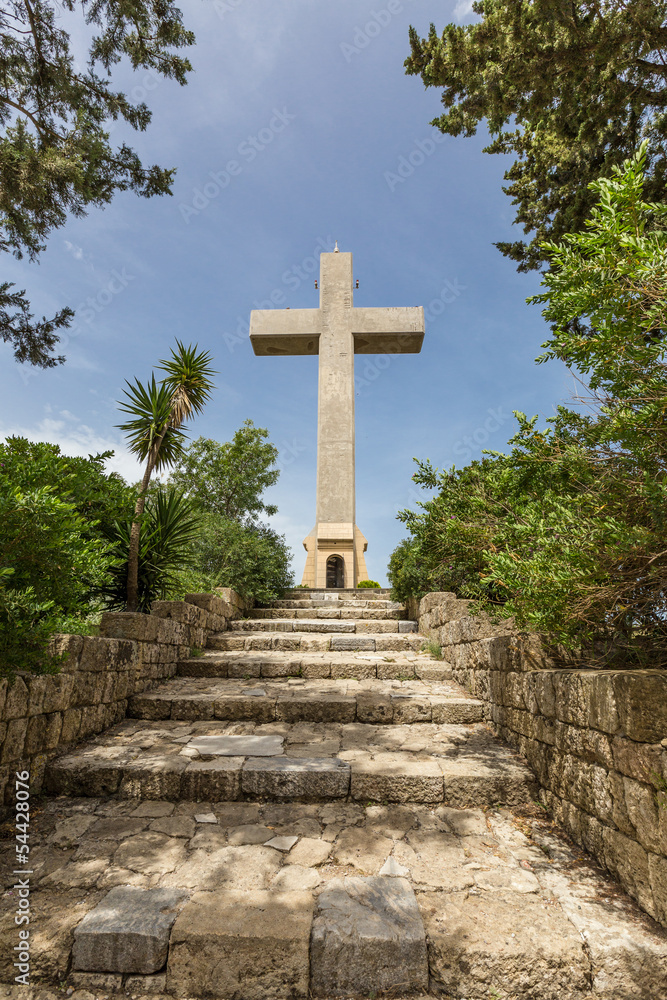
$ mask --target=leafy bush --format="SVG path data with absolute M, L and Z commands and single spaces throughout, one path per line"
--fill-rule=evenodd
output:
M 609 179 L 591 185 L 600 198 L 584 233 L 567 236 L 562 244 L 544 244 L 553 267 L 542 280 L 546 291 L 530 300 L 541 303 L 554 331 L 539 362 L 557 357 L 589 378 L 589 416 L 560 406 L 544 431 L 522 413 L 516 414 L 520 426 L 508 454 L 494 452 L 462 469 L 439 472 L 428 462 L 420 462 L 413 480 L 437 493 L 418 510 L 399 513 L 413 536 L 393 553 L 389 571 L 397 596 L 419 596 L 427 590 L 452 590 L 527 627 L 571 648 L 580 647 L 604 662 L 620 658 L 626 663 L 667 664 L 667 376 L 667 232 L 659 226 L 667 217 L 667 207 L 642 202 L 644 149 Z
M 0 672 L 11 675 L 16 669 L 41 670 L 49 668 L 46 652 L 50 634 L 64 628 L 73 628 L 100 608 L 99 591 L 108 581 L 110 568 L 114 561 L 111 547 L 99 531 L 101 520 L 114 515 L 128 491 L 122 481 L 113 479 L 105 496 L 107 478 L 102 469 L 104 456 L 88 459 L 71 459 L 61 456 L 56 446 L 32 443 L 20 438 L 11 438 L 0 446 Z
M 265 504 L 263 492 L 277 481 L 280 472 L 276 466 L 277 450 L 268 440 L 268 430 L 256 427 L 247 419 L 230 442 L 222 443 L 201 437 L 186 449 L 173 470 L 169 481 L 185 490 L 203 516 L 201 529 L 190 545 L 190 566 L 177 574 L 178 582 L 171 590 L 173 597 L 194 590 L 211 590 L 216 587 L 231 587 L 245 598 L 267 603 L 294 585 L 290 565 L 291 553 L 283 537 L 257 519 L 261 514 L 274 515 L 277 507 Z
M 279 596 L 293 586 L 293 577 L 289 566 L 291 553 L 282 536 L 266 526 L 247 526 L 214 514 L 205 514 L 200 529 L 190 544 L 189 551 L 190 565 L 174 574 L 174 583 L 170 590 L 170 596 L 179 597 L 188 592 L 211 591 L 217 587 L 231 587 L 244 598 L 266 603 Z
M 171 590 L 178 586 L 179 573 L 192 561 L 191 546 L 200 528 L 202 519 L 193 502 L 173 489 L 156 487 L 148 494 L 141 520 L 138 581 L 138 611 L 147 613 L 153 600 L 164 599 Z M 109 607 L 123 610 L 127 602 L 128 559 L 132 518 L 131 514 L 126 520 L 115 523 L 106 535 L 113 545 L 117 561 L 112 569 L 110 583 L 99 591 Z
M 380 585 L 378 582 L 370 580 L 365 580 L 359 582 L 357 586 L 361 588 L 380 589 Z

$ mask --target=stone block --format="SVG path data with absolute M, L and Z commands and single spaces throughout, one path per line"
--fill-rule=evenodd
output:
M 169 619 L 183 624 L 194 625 L 205 627 L 207 619 L 207 612 L 192 602 L 180 601 L 153 601 L 151 605 L 151 614 L 160 618 Z
M 277 721 L 294 722 L 311 722 L 346 723 L 354 721 L 356 713 L 356 701 L 354 697 L 332 694 L 320 694 L 315 697 L 306 695 L 278 697 L 276 705 L 276 717 Z
M 158 638 L 158 630 L 161 623 L 160 619 L 145 614 L 125 612 L 104 612 L 101 618 L 99 629 L 102 637 L 136 640 L 142 642 L 155 642 Z
M 27 727 L 22 753 L 29 757 L 43 750 L 46 730 L 46 718 L 43 714 L 34 716 L 27 720 Z
M 332 636 L 330 643 L 330 647 L 332 651 L 375 651 L 376 646 L 374 638 L 362 636 Z
M 307 1000 L 309 984 L 309 946 L 313 908 L 312 895 L 308 892 L 274 892 L 262 890 L 220 890 L 196 893 L 182 911 L 172 930 L 167 977 L 167 988 L 170 993 L 183 997 L 202 996 L 243 1000 Z
M 5 721 L 10 721 L 25 717 L 28 713 L 29 693 L 28 688 L 22 677 L 16 676 L 13 681 L 9 683 L 7 690 L 3 716 Z
M 207 611 L 212 614 L 224 618 L 231 618 L 235 612 L 234 606 L 220 596 L 212 593 L 203 593 L 201 594 L 186 594 L 184 598 L 185 602 L 192 604 Z
M 637 900 L 642 908 L 655 917 L 655 909 L 650 881 L 647 852 L 640 844 L 617 831 L 605 826 L 603 830 L 604 848 L 604 864 L 618 879 L 625 890 Z
M 61 743 L 65 744 L 75 741 L 78 737 L 80 730 L 82 714 L 81 709 L 71 709 L 64 710 L 61 734 Z
M 422 920 L 414 893 L 408 882 L 400 877 L 340 877 L 329 881 L 319 896 L 311 937 L 311 993 L 317 997 L 368 995 L 377 991 L 394 990 L 399 987 L 404 994 L 428 989 L 428 967 L 426 943 Z
M 119 792 L 121 798 L 164 799 L 177 802 L 181 794 L 181 778 L 188 764 L 187 758 L 172 754 L 146 753 L 134 760 L 126 762 L 123 766 L 123 773 Z
M 70 707 L 71 699 L 74 683 L 74 675 L 67 673 L 63 673 L 47 677 L 47 685 L 44 698 L 43 710 L 47 713 L 54 712 L 61 712 Z
M 214 718 L 230 721 L 254 721 L 260 723 L 266 723 L 275 721 L 275 697 L 260 697 L 240 695 L 228 695 L 216 699 L 214 703 Z
M 375 801 L 438 803 L 443 801 L 443 779 L 441 770 L 436 759 L 396 753 L 377 753 L 372 757 L 360 757 L 352 760 L 351 797 L 359 801 Z
M 418 627 L 416 622 L 404 620 L 398 621 L 398 629 L 399 633 L 403 633 L 407 634 L 412 633 L 418 633 Z
M 242 757 L 219 757 L 208 761 L 190 761 L 183 775 L 181 786 L 181 798 L 191 801 L 233 801 L 240 798 Z
M 195 737 L 190 740 L 187 745 L 195 749 L 203 756 L 232 756 L 243 757 L 247 756 L 258 757 L 273 757 L 282 753 L 283 749 L 284 737 L 277 735 L 233 735 L 221 734 Z
M 5 764 L 20 760 L 23 752 L 26 737 L 28 722 L 28 718 L 13 718 L 7 724 L 7 732 L 2 747 L 2 753 L 0 759 L 0 763 Z
M 118 886 L 110 891 L 98 905 L 86 915 L 74 932 L 73 965 L 75 970 L 95 972 L 134 973 L 150 974 L 160 971 L 167 958 L 170 931 L 189 894 L 183 889 L 145 889 L 129 886 Z
M 667 928 L 667 857 L 649 854 L 648 858 L 649 862 L 649 877 L 650 885 L 653 897 L 655 918 Z
M 558 907 L 546 907 L 539 896 L 499 891 L 472 895 L 466 893 L 420 893 L 418 897 L 428 939 L 429 962 L 433 986 L 432 992 L 452 997 L 491 997 L 499 985 L 520 984 L 523 997 L 544 1000 L 582 1000 L 589 995 L 589 960 L 580 934 Z
M 61 668 L 70 672 L 76 670 L 78 661 L 83 645 L 83 637 L 79 635 L 61 634 L 53 634 L 51 638 L 48 649 L 49 655 L 56 657 L 62 658 L 62 664 Z
M 244 794 L 255 798 L 304 799 L 313 801 L 344 797 L 348 794 L 350 783 L 350 769 L 349 765 L 334 758 L 297 758 L 278 757 L 267 759 L 252 758 L 246 761 L 242 768 L 241 787 Z
M 365 723 L 375 723 L 384 724 L 391 723 L 393 719 L 394 709 L 391 697 L 387 694 L 371 692 L 364 693 L 357 695 L 356 703 L 357 705 L 357 721 Z
M 664 671 L 634 670 L 614 673 L 613 683 L 620 726 L 626 737 L 637 742 L 656 743 L 663 739 L 667 730 L 667 677 Z

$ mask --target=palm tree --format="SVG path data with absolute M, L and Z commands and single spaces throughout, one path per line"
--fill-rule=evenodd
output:
M 118 427 L 127 433 L 130 450 L 147 464 L 136 503 L 130 534 L 127 581 L 127 611 L 136 611 L 138 603 L 138 571 L 141 522 L 150 480 L 154 471 L 173 464 L 182 452 L 185 435 L 180 428 L 185 421 L 202 410 L 210 397 L 213 384 L 211 377 L 215 373 L 210 366 L 211 356 L 208 352 L 199 352 L 197 345 L 185 347 L 177 338 L 177 348 L 172 350 L 170 359 L 161 361 L 157 369 L 166 372 L 166 377 L 158 384 L 153 374 L 150 384 L 145 386 L 135 379 L 134 383 L 126 382 L 126 402 L 119 402 L 119 408 L 133 418 Z

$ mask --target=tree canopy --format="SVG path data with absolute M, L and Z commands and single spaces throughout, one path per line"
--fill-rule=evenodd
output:
M 184 84 L 191 63 L 176 51 L 194 42 L 194 35 L 183 27 L 180 10 L 168 0 L 80 0 L 8 0 L 0 12 L 0 77 L 0 249 L 36 261 L 53 230 L 64 225 L 69 215 L 83 216 L 88 206 L 105 206 L 118 191 L 130 190 L 143 197 L 170 193 L 174 169 L 143 165 L 137 153 L 125 143 L 115 146 L 110 139 L 110 124 L 121 118 L 137 131 L 146 130 L 152 114 L 144 102 L 133 104 L 122 91 L 114 89 L 111 79 L 113 68 L 126 59 L 134 70 L 145 69 Z M 0 336 L 14 347 L 15 359 L 48 368 L 65 360 L 53 354 L 59 340 L 57 330 L 69 326 L 74 312 L 66 306 L 51 319 L 34 320 L 26 294 L 7 282 L 0 284 Z M 87 65 L 80 67 L 74 57 L 67 25 L 79 13 L 91 35 Z
M 420 462 L 414 481 L 436 493 L 417 510 L 400 513 L 413 537 L 395 551 L 390 568 L 392 582 L 401 597 L 432 589 L 453 590 L 556 641 L 608 656 L 623 655 L 664 666 L 667 614 L 667 356 L 665 304 L 667 296 L 667 207 L 644 199 L 644 147 L 630 161 L 590 187 L 596 201 L 584 231 L 541 247 L 552 268 L 543 278 L 544 291 L 530 300 L 544 306 L 544 316 L 555 325 L 541 362 L 557 356 L 590 382 L 580 398 L 588 412 L 560 407 L 545 430 L 519 412 L 519 428 L 508 453 L 487 452 L 485 458 L 462 469 L 439 472 L 428 462 Z
M 665 200 L 667 116 L 667 2 L 658 0 L 479 0 L 472 5 L 482 21 L 464 26 L 448 23 L 440 36 L 434 25 L 423 40 L 413 27 L 410 31 L 411 54 L 405 63 L 408 73 L 420 75 L 426 86 L 442 87 L 443 114 L 431 123 L 450 136 L 472 136 L 485 119 L 492 139 L 485 152 L 515 154 L 517 159 L 505 173 L 506 191 L 516 208 L 515 220 L 532 239 L 496 243 L 502 252 L 519 263 L 519 271 L 538 267 L 547 258 L 543 243 L 581 229 L 593 205 L 595 196 L 589 185 L 631 155 L 646 138 L 646 200 Z

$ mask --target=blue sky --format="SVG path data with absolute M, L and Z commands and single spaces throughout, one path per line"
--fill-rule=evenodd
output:
M 5 258 L 5 277 L 25 288 L 40 316 L 69 303 L 78 313 L 66 346 L 67 364 L 47 372 L 15 365 L 9 347 L 1 345 L 0 433 L 54 441 L 72 455 L 114 448 L 112 465 L 132 481 L 139 472 L 114 425 L 121 419 L 116 407 L 126 378 L 146 378 L 178 337 L 212 351 L 219 374 L 213 399 L 190 433 L 227 441 L 246 418 L 267 429 L 280 452 L 281 477 L 270 498 L 280 509 L 273 522 L 292 546 L 297 583 L 306 558 L 301 543 L 314 524 L 315 506 L 317 359 L 308 357 L 256 358 L 247 337 L 250 310 L 272 301 L 295 308 L 318 305 L 314 282 L 321 247 L 353 252 L 358 306 L 424 305 L 428 320 L 421 355 L 356 357 L 357 520 L 369 543 L 366 562 L 371 577 L 385 583 L 388 557 L 405 532 L 395 513 L 419 499 L 412 480 L 413 457 L 430 458 L 437 467 L 462 466 L 486 448 L 502 448 L 513 431 L 513 408 L 547 417 L 572 391 L 564 366 L 533 364 L 548 331 L 537 307 L 524 304 L 539 285 L 539 275 L 519 275 L 492 243 L 519 236 L 510 202 L 501 190 L 504 159 L 483 155 L 484 134 L 470 139 L 442 137 L 428 123 L 440 110 L 440 93 L 404 73 L 409 23 L 425 35 L 430 22 L 471 21 L 471 3 L 451 0 L 335 0 L 187 0 L 180 7 L 198 42 L 189 53 L 194 69 L 187 86 L 121 68 L 116 81 L 136 100 L 146 99 L 154 120 L 144 135 L 118 125 L 112 134 L 133 144 L 146 163 L 178 167 L 173 196 L 144 200 L 127 193 L 53 234 L 40 266 Z

